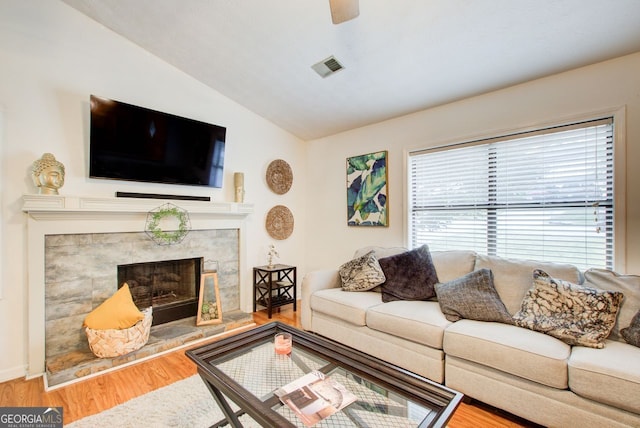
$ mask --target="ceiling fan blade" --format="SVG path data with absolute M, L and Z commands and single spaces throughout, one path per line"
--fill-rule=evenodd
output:
M 333 24 L 339 24 L 343 22 L 347 21 L 359 16 L 359 0 L 329 0 L 331 12 L 332 20 Z

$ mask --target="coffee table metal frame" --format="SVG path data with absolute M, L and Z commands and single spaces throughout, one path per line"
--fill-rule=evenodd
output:
M 234 427 L 242 427 L 239 417 L 246 413 L 263 427 L 295 427 L 295 425 L 272 408 L 280 403 L 279 398 L 272 394 L 264 401 L 252 394 L 232 378 L 216 367 L 217 363 L 227 360 L 257 344 L 272 341 L 276 332 L 283 331 L 292 333 L 294 350 L 298 347 L 329 362 L 332 368 L 340 367 L 363 378 L 373 382 L 432 410 L 418 427 L 444 427 L 463 398 L 463 394 L 396 366 L 336 342 L 312 333 L 302 331 L 279 322 L 272 322 L 218 341 L 186 351 L 186 355 L 195 362 L 198 372 L 227 419 L 213 426 L 222 426 L 228 424 Z M 225 396 L 232 400 L 240 409 L 237 413 L 233 411 Z

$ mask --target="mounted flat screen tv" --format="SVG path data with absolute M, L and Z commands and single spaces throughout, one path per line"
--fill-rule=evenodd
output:
M 224 127 L 198 121 L 91 95 L 90 100 L 90 159 L 89 176 L 93 178 L 199 186 L 222 188 L 226 131 Z

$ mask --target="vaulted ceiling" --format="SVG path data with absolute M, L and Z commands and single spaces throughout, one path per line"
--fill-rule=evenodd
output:
M 593 63 L 640 51 L 640 0 L 360 0 L 360 16 L 338 25 L 332 25 L 328 0 L 63 0 L 64 2 L 245 107 L 305 140 L 314 139 Z M 333 55 L 344 68 L 326 78 L 320 77 L 311 67 Z

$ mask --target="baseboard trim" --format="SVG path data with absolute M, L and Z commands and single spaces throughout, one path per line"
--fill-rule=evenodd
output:
M 26 377 L 27 371 L 27 365 L 18 366 L 2 370 L 0 370 L 0 383 L 20 378 Z

